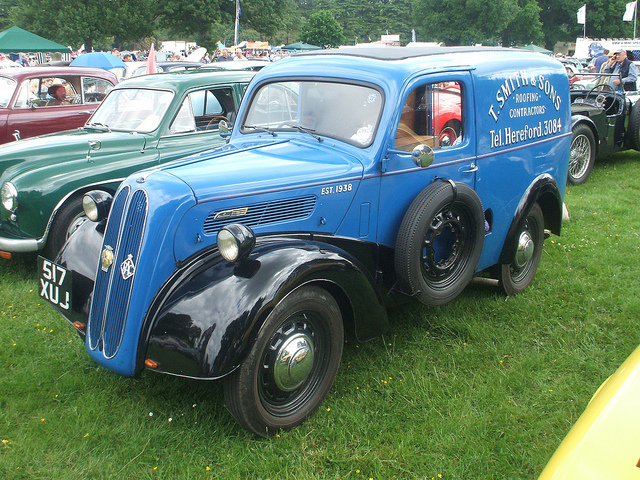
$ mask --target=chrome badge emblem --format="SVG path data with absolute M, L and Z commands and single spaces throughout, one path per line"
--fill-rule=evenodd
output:
M 135 271 L 135 266 L 133 261 L 132 254 L 129 254 L 125 260 L 124 260 L 120 266 L 121 273 L 123 280 L 127 280 L 133 276 Z
M 227 219 L 246 215 L 248 211 L 248 207 L 244 207 L 240 208 L 236 208 L 219 212 L 214 216 L 214 220 Z
M 102 271 L 107 272 L 109 268 L 113 262 L 114 256 L 113 252 L 113 248 L 106 244 L 101 254 L 101 267 Z

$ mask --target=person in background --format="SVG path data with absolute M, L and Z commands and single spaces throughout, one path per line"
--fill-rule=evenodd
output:
M 638 70 L 636 65 L 627 58 L 627 52 L 623 49 L 620 48 L 615 50 L 613 55 L 608 61 L 604 69 L 604 73 L 615 74 L 611 77 L 610 84 L 614 89 L 618 90 L 633 91 L 637 90 L 636 83 L 638 76 Z
M 122 59 L 125 62 L 130 62 L 132 61 L 132 57 L 131 54 L 128 53 L 124 55 Z
M 223 48 L 220 53 L 217 57 L 216 60 L 217 62 L 228 61 L 232 60 L 232 59 L 229 55 L 229 51 L 225 48 Z
M 602 65 L 606 63 L 609 58 L 609 53 L 611 52 L 607 49 L 604 49 L 604 50 L 594 57 L 594 60 L 592 65 L 589 69 L 597 73 L 601 72 Z
M 605 65 L 603 69 L 604 73 L 613 74 L 608 83 L 617 91 L 635 91 L 638 72 L 636 65 L 627 58 L 627 52 L 620 48 L 615 50 L 612 56 Z M 624 121 L 626 117 L 626 110 L 624 115 L 617 115 L 614 131 L 614 141 L 615 145 L 620 146 L 624 143 L 625 130 L 624 125 Z M 625 110 L 628 108 L 625 101 Z
M 242 61 L 243 60 L 247 60 L 247 58 L 243 55 L 242 51 L 238 48 L 235 52 L 235 56 L 234 56 L 233 60 L 237 61 L 238 60 Z

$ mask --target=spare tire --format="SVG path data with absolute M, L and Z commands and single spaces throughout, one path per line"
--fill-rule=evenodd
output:
M 403 292 L 413 296 L 426 305 L 442 305 L 452 300 L 460 293 L 473 277 L 482 253 L 484 238 L 484 214 L 481 200 L 473 189 L 465 184 L 445 180 L 432 183 L 416 197 L 405 214 L 398 233 L 395 251 L 395 267 L 399 286 Z

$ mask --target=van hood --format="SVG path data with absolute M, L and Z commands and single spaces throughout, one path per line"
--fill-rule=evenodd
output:
M 294 188 L 315 187 L 320 188 L 332 182 L 349 180 L 358 182 L 362 177 L 364 168 L 363 163 L 355 156 L 347 152 L 336 149 L 335 145 L 327 146 L 323 143 L 309 143 L 298 140 L 282 140 L 276 142 L 243 148 L 229 146 L 210 152 L 191 157 L 186 161 L 171 164 L 164 168 L 170 173 L 178 177 L 191 187 L 198 203 L 219 199 L 273 192 Z
M 177 261 L 184 260 L 199 250 L 215 243 L 219 229 L 228 223 L 241 223 L 253 229 L 257 236 L 277 232 L 314 232 L 331 235 L 337 231 L 356 196 L 363 174 L 363 163 L 350 153 L 325 144 L 291 140 L 283 140 L 260 146 L 241 149 L 231 146 L 191 158 L 198 160 L 169 164 L 162 173 L 174 175 L 186 183 L 192 190 L 196 203 L 185 212 L 175 229 L 174 256 Z

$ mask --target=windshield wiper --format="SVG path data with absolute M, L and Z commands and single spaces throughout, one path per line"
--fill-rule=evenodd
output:
M 241 128 L 252 129 L 258 131 L 265 132 L 275 137 L 278 135 L 273 131 L 272 130 L 254 125 L 243 125 L 243 127 Z
M 318 135 L 314 134 L 315 130 L 301 125 L 296 122 L 285 122 L 280 125 L 281 126 L 289 126 L 293 128 L 294 128 L 300 132 L 309 134 L 320 142 L 322 142 L 323 138 Z
M 111 130 L 109 126 L 105 124 L 97 122 L 95 122 L 85 125 L 85 127 L 95 128 L 109 132 L 111 132 Z

